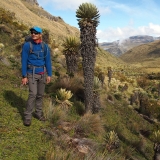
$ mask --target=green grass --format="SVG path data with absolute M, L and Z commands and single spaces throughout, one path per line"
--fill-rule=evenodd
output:
M 21 79 L 16 77 L 15 71 L 3 66 L 4 65 L 0 64 L 1 69 L 4 71 L 0 73 L 0 82 L 1 86 L 0 93 L 0 107 L 1 105 L 0 114 L 0 159 L 3 160 L 37 160 L 45 156 L 46 151 L 48 150 L 50 146 L 50 142 L 46 139 L 45 138 L 44 133 L 40 130 L 43 128 L 47 128 L 48 126 L 48 122 L 43 123 L 34 118 L 32 118 L 32 125 L 29 127 L 24 126 L 23 123 L 23 111 L 24 111 L 28 93 L 26 87 L 22 87 L 21 89 L 20 85 Z
M 21 78 L 18 78 L 19 73 L 16 69 L 12 70 L 11 67 L 7 67 L 1 64 L 0 63 L 0 67 L 4 70 L 0 74 L 0 82 L 1 86 L 0 95 L 0 104 L 1 108 L 0 113 L 0 159 L 5 160 L 45 160 L 47 155 L 51 149 L 51 145 L 53 142 L 57 157 L 61 157 L 65 158 L 68 154 L 62 149 L 64 146 L 69 147 L 67 143 L 60 139 L 56 138 L 49 138 L 43 133 L 42 129 L 49 130 L 53 129 L 53 125 L 51 121 L 41 122 L 34 118 L 32 118 L 32 123 L 30 127 L 23 126 L 23 114 L 25 107 L 26 102 L 28 95 L 27 87 L 21 87 Z M 127 107 L 127 106 L 123 101 L 119 101 L 114 98 L 114 105 L 107 102 L 103 102 L 103 109 L 99 112 L 106 133 L 113 130 L 117 133 L 119 137 L 121 142 L 121 147 L 117 150 L 120 158 L 124 154 L 126 146 L 131 147 L 126 149 L 131 151 L 132 147 L 135 148 L 141 147 L 140 143 L 139 130 L 143 128 L 145 130 L 149 129 L 153 130 L 154 125 L 150 124 L 141 117 L 132 109 Z M 146 156 L 151 157 L 153 154 L 152 146 L 153 144 L 150 140 L 146 140 L 147 142 L 144 151 L 149 150 L 148 154 L 143 152 L 137 154 L 137 152 L 130 153 L 131 156 L 141 157 L 141 160 L 145 159 Z M 69 111 L 65 118 L 63 117 L 59 117 L 59 121 L 66 120 L 72 123 L 78 123 L 79 119 L 77 114 L 74 109 Z M 98 138 L 95 134 L 87 133 L 87 127 L 85 131 L 89 137 L 94 140 L 99 142 L 99 144 L 104 143 L 103 137 L 105 133 L 99 134 Z M 57 131 L 58 130 L 59 134 L 63 136 L 64 132 L 60 129 L 58 129 L 58 124 L 53 124 Z M 72 128 L 67 134 L 74 137 L 76 133 Z M 49 101 L 46 95 L 45 100 L 45 111 L 48 107 Z M 96 153 L 101 155 L 103 154 L 99 151 Z M 115 153 L 111 156 L 113 157 L 117 154 L 115 150 Z M 104 96 L 105 96 L 105 91 L 103 91 Z

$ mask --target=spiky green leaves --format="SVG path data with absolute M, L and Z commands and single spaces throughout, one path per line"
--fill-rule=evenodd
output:
M 76 12 L 76 17 L 79 19 L 77 19 L 79 23 L 77 23 L 81 26 L 82 25 L 86 25 L 86 23 L 90 23 L 95 25 L 96 26 L 98 25 L 99 21 L 99 19 L 100 15 L 98 10 L 95 5 L 94 5 L 90 3 L 83 3 L 79 6 L 79 10 L 78 8 Z
M 77 54 L 78 53 L 80 44 L 80 40 L 76 37 L 72 36 L 68 37 L 66 37 L 62 44 L 62 46 L 65 48 L 63 50 L 64 54 Z
M 110 151 L 114 149 L 119 147 L 119 145 L 120 141 L 118 136 L 116 132 L 115 131 L 111 131 L 108 133 L 107 134 L 105 138 L 106 144 L 107 149 Z
M 98 77 L 94 77 L 94 81 L 93 85 L 94 89 L 95 92 L 101 89 L 101 83 Z
M 66 89 L 62 89 L 62 88 L 58 90 L 57 93 L 56 97 L 56 101 L 59 105 L 61 107 L 64 109 L 68 109 L 68 107 L 72 106 L 72 102 L 68 100 L 72 97 L 73 93 L 72 95 L 71 91 L 67 91 Z
M 156 130 L 158 131 L 154 131 L 151 135 L 150 138 L 154 141 L 152 142 L 159 143 L 160 143 L 160 130 Z

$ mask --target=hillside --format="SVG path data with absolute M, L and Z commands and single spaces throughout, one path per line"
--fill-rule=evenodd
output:
M 62 37 L 69 35 L 67 34 L 73 35 L 77 35 L 79 34 L 79 30 L 78 29 L 67 24 L 60 18 L 52 16 L 36 4 L 31 3 L 30 1 L 28 2 L 24 0 L 2 0 L 0 4 L 0 8 L 1 7 L 11 12 L 15 13 L 15 16 L 18 22 L 20 22 L 28 26 L 29 28 L 37 25 L 45 29 L 49 30 L 50 33 L 56 41 L 57 40 L 64 38 Z
M 26 0 L 9 0 L 7 1 L 3 0 L 0 4 L 0 6 L 10 12 L 15 14 L 15 21 L 19 22 L 25 25 L 29 28 L 35 25 L 37 25 L 43 28 L 44 29 L 48 30 L 50 36 L 52 40 L 54 40 L 56 44 L 60 46 L 62 41 L 64 38 L 65 37 L 69 35 L 78 36 L 79 34 L 79 29 L 75 27 L 68 25 L 70 24 L 65 23 L 61 17 L 56 17 L 47 12 L 36 3 L 34 3 L 38 1 Z M 112 65 L 116 66 L 116 64 L 125 65 L 125 63 L 119 59 L 118 58 L 114 58 L 111 54 L 106 52 L 105 55 L 107 58 L 107 63 L 103 65 L 107 66 L 105 67 Z M 105 60 L 105 58 L 103 58 L 101 59 Z M 102 54 L 102 57 L 103 57 L 104 54 Z
M 0 66 L 1 70 L 0 75 L 0 104 L 1 108 L 0 113 L 0 160 L 94 160 L 148 160 L 152 159 L 154 152 L 153 147 L 155 142 L 160 142 L 160 120 L 159 81 L 155 79 L 154 81 L 147 79 L 140 68 L 134 67 L 100 48 L 97 46 L 97 56 L 95 69 L 94 92 L 94 104 L 98 112 L 94 114 L 90 113 L 85 114 L 83 73 L 81 57 L 79 57 L 77 74 L 71 76 L 67 74 L 65 57 L 63 54 L 63 49 L 61 42 L 67 33 L 79 33 L 78 29 L 65 23 L 62 18 L 52 16 L 37 5 L 35 0 L 9 0 L 3 1 L 0 5 Z M 49 35 L 57 40 L 49 43 L 51 50 L 53 74 L 51 83 L 46 86 L 44 98 L 44 113 L 47 121 L 43 123 L 33 117 L 31 126 L 27 127 L 23 125 L 24 111 L 28 94 L 28 86 L 21 86 L 21 48 L 24 41 L 24 37 L 29 34 L 28 31 L 29 27 L 36 24 L 50 27 L 50 31 L 44 30 L 43 36 Z M 111 81 L 109 81 L 108 70 L 110 68 L 112 72 Z M 61 96 L 60 89 L 66 90 Z M 38 11 L 42 16 L 37 16 Z M 67 93 L 72 93 L 70 98 Z M 25 13 L 29 14 L 28 18 Z M 31 3 L 35 5 L 28 5 Z
M 17 22 L 26 25 L 29 29 L 31 26 L 38 25 L 49 32 L 50 39 L 54 42 L 57 47 L 58 45 L 60 50 L 61 49 L 61 45 L 63 38 L 69 35 L 73 35 L 75 36 L 79 35 L 79 31 L 78 28 L 73 27 L 68 24 L 65 23 L 61 17 L 56 17 L 50 14 L 37 5 L 38 4 L 31 0 L 9 0 L 9 3 L 3 0 L 0 6 L 1 7 L 12 13 L 14 13 L 16 23 Z M 116 66 L 117 64 L 120 65 L 125 65 L 125 63 L 119 59 L 118 58 L 114 58 L 110 53 L 106 52 L 103 54 L 102 55 L 100 51 L 99 53 L 101 58 L 104 62 L 106 58 L 106 62 L 103 67 L 107 68 L 108 66 L 112 66 L 112 65 Z M 23 43 L 24 36 L 20 38 L 21 43 Z M 101 64 L 101 63 L 98 58 L 97 61 L 97 63 Z M 1 43 L 3 43 L 3 39 L 1 39 Z
M 125 62 L 136 65 L 136 66 L 143 67 L 146 71 L 146 69 L 152 72 L 153 71 L 157 72 L 159 70 L 160 64 L 160 40 L 156 40 L 156 41 L 138 46 L 131 49 L 124 54 L 119 57 L 121 59 Z M 152 69 L 149 69 L 150 68 Z
M 100 45 L 102 48 L 115 56 L 120 56 L 129 50 L 135 47 L 140 45 L 149 43 L 159 39 L 159 37 L 155 37 L 144 35 L 136 35 L 138 36 L 133 36 L 122 40 L 118 40 L 113 42 L 108 42 L 108 43 L 106 42 L 100 43 Z

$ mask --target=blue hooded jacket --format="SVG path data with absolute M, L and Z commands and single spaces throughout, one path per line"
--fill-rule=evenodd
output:
M 38 44 L 33 41 L 32 42 L 32 52 L 34 53 L 30 53 L 30 42 L 25 42 L 23 46 L 21 55 L 22 71 L 22 76 L 25 77 L 27 76 L 27 73 L 32 73 L 33 71 L 33 69 L 28 67 L 29 65 L 31 66 L 35 66 L 38 68 L 35 68 L 35 74 L 39 74 L 45 72 L 43 65 L 44 67 L 45 65 L 48 76 L 52 76 L 52 72 L 51 59 L 50 51 L 48 45 L 44 43 L 44 49 L 42 49 L 42 43 L 38 43 Z

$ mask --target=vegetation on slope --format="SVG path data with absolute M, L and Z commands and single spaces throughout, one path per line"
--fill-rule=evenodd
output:
M 0 8 L 4 8 L 12 13 L 14 13 L 16 18 L 15 21 L 25 24 L 28 28 L 30 28 L 37 25 L 44 29 L 49 30 L 51 36 L 58 42 L 62 40 L 63 38 L 69 34 L 70 35 L 79 35 L 79 31 L 78 29 L 67 24 L 63 22 L 64 21 L 59 19 L 61 18 L 51 19 L 49 13 L 45 12 L 42 8 L 35 4 L 29 4 L 31 3 L 24 1 L 26 0 L 6 0 L 8 1 L 2 0 L 0 4 Z
M 144 71 L 149 72 L 159 72 L 160 62 L 160 53 L 159 55 L 160 47 L 160 41 L 158 40 L 151 43 L 144 44 L 133 48 L 128 51 L 124 54 L 120 56 L 121 59 L 127 63 L 130 63 L 136 65 L 134 66 L 142 67 Z
M 95 114 L 84 114 L 84 101 L 82 69 L 79 61 L 77 74 L 70 78 L 66 73 L 65 57 L 62 53 L 63 48 L 59 44 L 57 52 L 55 49 L 55 43 L 49 43 L 52 51 L 53 71 L 53 76 L 52 83 L 47 86 L 44 101 L 44 107 L 45 115 L 48 120 L 44 123 L 40 122 L 33 117 L 31 126 L 27 129 L 23 124 L 23 112 L 27 97 L 27 86 L 21 86 L 20 57 L 20 48 L 25 35 L 28 35 L 25 30 L 29 28 L 21 23 L 15 23 L 13 15 L 1 9 L 2 16 L 8 16 L 1 21 L 0 28 L 0 42 L 3 46 L 0 51 L 0 65 L 2 72 L 0 72 L 0 103 L 1 107 L 0 114 L 0 159 L 8 160 L 12 159 L 27 160 L 50 160 L 73 159 L 77 160 L 88 159 L 108 159 L 119 160 L 132 159 L 151 160 L 154 154 L 153 147 L 154 142 L 159 142 L 158 136 L 154 134 L 158 135 L 160 114 L 159 109 L 158 80 L 150 80 L 145 77 L 139 72 L 139 68 L 135 68 L 129 67 L 120 61 L 115 59 L 106 52 L 98 48 L 97 63 L 95 69 L 95 76 L 99 76 L 102 72 L 104 76 L 104 81 L 103 85 L 96 80 L 94 88 L 100 95 L 100 99 L 101 107 L 99 113 Z M 112 67 L 113 73 L 110 84 L 108 84 L 108 78 L 107 71 L 108 67 Z M 8 22 L 4 20 L 9 19 Z M 51 33 L 47 31 L 45 33 Z

